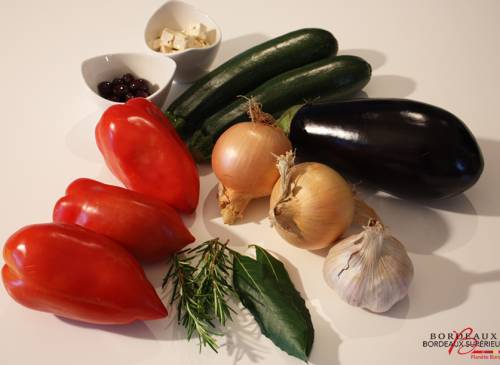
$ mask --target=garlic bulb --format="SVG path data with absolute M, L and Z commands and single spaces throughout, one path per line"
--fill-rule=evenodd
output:
M 324 277 L 328 285 L 334 289 L 343 300 L 352 305 L 362 307 L 375 312 L 384 312 L 388 310 L 396 303 L 406 296 L 414 272 L 412 263 L 403 245 L 396 239 L 386 233 L 383 225 L 375 220 L 371 220 L 361 233 L 353 235 L 342 240 L 332 247 L 325 261 L 323 271 Z

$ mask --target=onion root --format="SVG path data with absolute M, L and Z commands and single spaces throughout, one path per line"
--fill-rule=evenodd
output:
M 227 188 L 220 182 L 218 185 L 218 202 L 222 218 L 224 223 L 230 225 L 235 223 L 238 219 L 242 217 L 242 214 L 245 209 L 250 201 L 253 197 L 249 194 L 243 194 L 240 192 Z

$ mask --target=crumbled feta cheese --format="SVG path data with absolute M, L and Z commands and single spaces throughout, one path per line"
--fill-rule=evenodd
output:
M 192 48 L 202 48 L 206 46 L 206 43 L 203 41 L 197 38 L 193 38 Z
M 194 40 L 191 36 L 183 34 L 184 33 L 177 32 L 175 35 L 173 42 L 172 48 L 173 48 L 177 50 L 184 50 L 190 48 L 192 48 L 194 44 Z
M 162 45 L 171 48 L 173 47 L 173 41 L 174 43 L 175 36 L 174 32 L 166 28 L 164 28 L 161 34 L 160 40 L 161 44 Z
M 160 51 L 161 45 L 160 39 L 158 38 L 151 41 L 150 42 L 150 46 L 153 50 L 158 51 Z
M 204 24 L 200 23 L 196 23 L 194 24 L 190 24 L 186 30 L 186 34 L 196 38 L 202 41 L 205 41 L 207 37 L 207 28 Z
M 149 42 L 150 47 L 154 50 L 166 53 L 171 53 L 171 52 L 184 50 L 190 48 L 201 48 L 210 45 L 209 36 L 209 32 L 204 24 L 200 23 L 196 23 L 194 24 L 190 24 L 186 30 L 180 31 L 175 31 L 168 28 L 163 29 L 159 37 Z
M 161 44 L 160 51 L 160 52 L 165 53 L 170 53 L 174 50 L 172 48 L 162 45 Z

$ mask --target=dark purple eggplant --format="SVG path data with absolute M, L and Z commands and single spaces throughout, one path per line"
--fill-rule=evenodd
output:
M 345 174 L 354 182 L 366 182 L 381 190 L 403 198 L 425 200 L 446 198 L 459 194 L 472 186 L 479 178 L 483 170 L 483 158 L 479 147 L 473 135 L 462 121 L 447 111 L 431 105 L 415 101 L 402 99 L 357 99 L 321 104 L 305 104 L 294 114 L 290 127 L 290 139 L 297 154 L 297 161 L 314 161 L 324 163 Z

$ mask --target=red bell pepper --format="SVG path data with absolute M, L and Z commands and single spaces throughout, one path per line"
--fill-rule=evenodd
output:
M 105 111 L 97 125 L 95 133 L 98 147 L 102 154 L 109 169 L 127 188 L 161 199 L 179 211 L 185 213 L 192 213 L 196 208 L 199 196 L 199 178 L 195 163 L 186 146 L 177 134 L 174 128 L 160 109 L 146 99 L 140 98 L 130 99 L 126 104 L 113 105 Z
M 123 324 L 138 320 L 158 319 L 167 316 L 167 311 L 136 260 L 122 247 L 108 238 L 75 225 L 57 224 L 40 224 L 25 227 L 13 234 L 5 244 L 3 254 L 5 264 L 2 269 L 2 280 L 9 294 L 19 303 L 33 309 L 53 313 L 59 316 L 86 322 L 100 324 Z
M 64 196 L 55 205 L 53 215 L 53 222 L 77 224 L 95 232 L 105 235 L 119 243 L 137 258 L 142 261 L 149 262 L 160 261 L 194 241 L 194 237 L 189 232 L 178 213 L 164 202 L 127 189 L 105 184 L 89 179 L 78 179 L 69 185 Z

